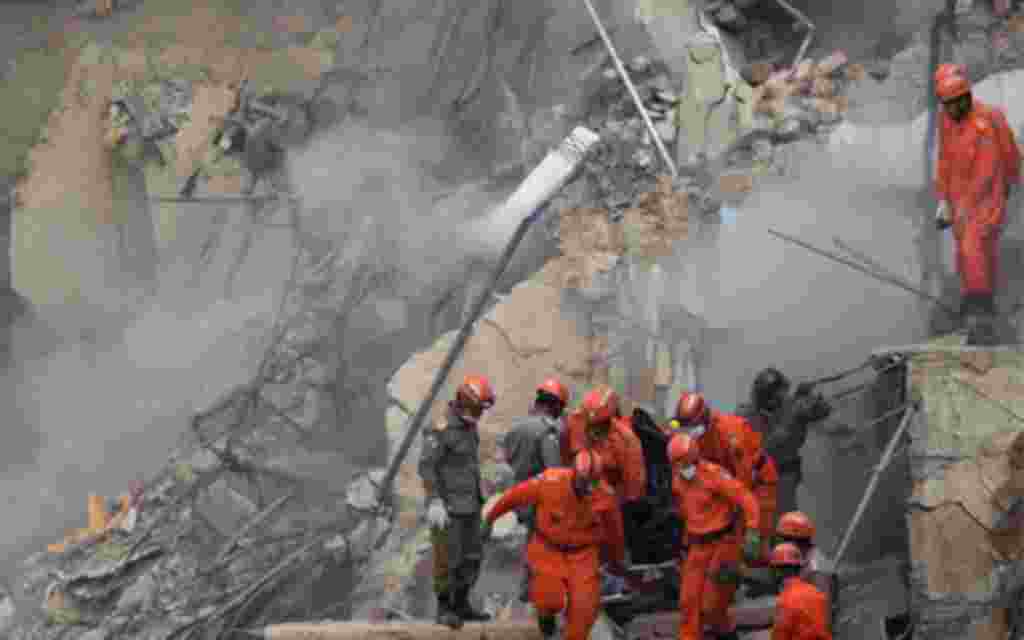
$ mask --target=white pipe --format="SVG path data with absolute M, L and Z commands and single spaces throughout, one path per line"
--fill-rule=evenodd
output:
M 678 172 L 662 141 L 660 136 L 634 86 L 611 40 L 590 0 L 583 0 L 596 27 L 611 57 L 622 80 L 626 86 L 664 162 L 675 180 L 678 176 Z
M 524 219 L 549 201 L 561 190 L 581 165 L 587 153 L 600 139 L 597 134 L 584 127 L 577 127 L 556 148 L 551 150 L 538 166 L 531 172 L 504 204 L 481 221 L 475 228 L 478 239 L 494 254 L 500 251 Z

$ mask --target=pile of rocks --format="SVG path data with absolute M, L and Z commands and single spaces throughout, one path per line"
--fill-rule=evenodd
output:
M 773 132 L 785 140 L 814 133 L 828 133 L 841 122 L 850 104 L 845 93 L 851 84 L 863 80 L 866 72 L 861 64 L 850 64 L 844 52 L 837 52 L 817 62 L 806 60 L 794 67 L 775 70 L 767 64 L 755 65 L 746 74 L 754 90 L 755 129 Z
M 377 502 L 378 475 L 345 473 L 336 451 L 324 451 L 322 435 L 332 429 L 321 423 L 322 389 L 331 382 L 331 349 L 319 348 L 344 301 L 373 286 L 357 273 L 346 279 L 334 260 L 339 254 L 331 246 L 305 238 L 293 284 L 281 313 L 286 320 L 272 330 L 274 339 L 257 374 L 194 417 L 189 434 L 159 472 L 146 483 L 134 503 L 132 527 L 104 527 L 102 535 L 73 537 L 28 559 L 15 589 L 16 619 L 3 636 L 12 640 L 165 638 L 177 630 L 181 637 L 212 637 L 225 628 L 257 626 L 291 618 L 345 617 L 352 603 L 348 597 L 374 551 L 388 540 L 394 520 L 393 501 Z
M 657 174 L 669 172 L 658 155 L 654 140 L 633 100 L 614 67 L 609 63 L 593 82 L 597 85 L 589 88 L 585 114 L 586 126 L 600 135 L 601 140 L 585 163 L 585 172 L 594 190 L 594 200 L 617 218 L 636 203 L 642 194 L 657 189 Z M 662 63 L 638 56 L 626 66 L 660 138 L 665 145 L 674 145 L 677 130 L 673 115 L 673 108 L 679 98 L 674 92 L 667 67 Z

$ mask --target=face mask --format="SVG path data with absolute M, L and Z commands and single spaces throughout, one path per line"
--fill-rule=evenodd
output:
M 687 480 L 691 480 L 695 477 L 696 471 L 695 465 L 689 465 L 681 468 L 679 472 L 681 477 Z
M 693 439 L 698 439 L 705 434 L 707 429 L 705 425 L 698 425 L 687 430 L 687 434 Z

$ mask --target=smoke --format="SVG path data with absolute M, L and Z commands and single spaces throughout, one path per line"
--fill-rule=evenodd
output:
M 306 211 L 304 224 L 315 232 L 345 248 L 344 258 L 352 263 L 371 262 L 379 268 L 396 270 L 404 291 L 415 291 L 426 285 L 437 286 L 462 277 L 463 250 L 451 241 L 461 225 L 495 205 L 495 196 L 471 185 L 449 190 L 432 178 L 432 167 L 438 165 L 450 151 L 449 143 L 441 135 L 413 127 L 400 131 L 375 130 L 358 124 L 329 132 L 292 160 L 292 178 L 302 196 Z
M 83 526 L 87 494 L 119 496 L 132 479 L 147 479 L 163 465 L 193 412 L 210 404 L 219 394 L 250 377 L 262 351 L 264 337 L 274 310 L 274 295 L 266 294 L 186 314 L 157 304 L 142 314 L 117 346 L 83 343 L 63 347 L 48 356 L 14 366 L 0 381 L 5 409 L 6 426 L 2 484 L 8 507 L 2 550 L 10 563 L 29 546 L 59 540 L 67 526 Z M 16 328 L 13 339 L 18 342 L 21 334 Z
M 214 227 L 215 207 L 193 207 L 182 215 L 177 239 L 163 256 L 170 265 L 162 274 L 160 295 L 122 331 L 101 332 L 97 342 L 72 341 L 43 356 L 15 363 L 0 383 L 6 412 L 3 485 L 7 500 L 3 550 L 6 571 L 27 554 L 60 537 L 67 528 L 84 525 L 87 494 L 120 495 L 132 479 L 149 477 L 166 462 L 194 412 L 208 407 L 220 394 L 250 378 L 263 352 L 293 253 L 290 231 L 273 228 L 256 228 L 254 245 L 238 281 L 236 302 L 217 301 L 226 269 L 246 227 L 241 207 L 227 207 L 224 241 L 214 261 L 197 281 L 190 281 L 199 247 Z M 403 295 L 458 277 L 460 253 L 448 240 L 455 227 L 469 216 L 494 205 L 494 197 L 481 190 L 465 190 L 449 196 L 441 209 L 434 205 L 438 187 L 428 176 L 427 165 L 443 155 L 444 143 L 438 136 L 373 131 L 353 125 L 326 135 L 292 157 L 291 176 L 304 205 L 303 227 L 335 242 L 346 265 L 371 264 L 382 270 L 395 268 Z M 15 329 L 14 344 L 34 340 L 39 328 Z M 368 375 L 375 375 L 372 363 L 361 363 Z

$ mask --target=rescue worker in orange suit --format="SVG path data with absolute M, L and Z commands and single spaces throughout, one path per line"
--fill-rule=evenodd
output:
M 624 537 L 621 516 L 612 488 L 603 480 L 602 457 L 591 449 L 583 449 L 576 455 L 571 468 L 546 469 L 543 473 L 508 489 L 487 514 L 483 524 L 484 538 L 489 537 L 494 521 L 510 511 L 530 506 L 536 508 L 536 524 L 526 549 L 531 571 L 530 599 L 538 613 L 538 624 L 544 636 L 550 638 L 555 634 L 558 612 L 566 611 L 565 640 L 587 640 L 599 614 L 600 602 L 600 562 L 602 547 L 607 548 L 612 573 L 621 576 L 624 572 Z
M 830 574 L 831 568 L 828 561 L 815 544 L 814 539 L 816 532 L 815 526 L 811 520 L 805 513 L 798 511 L 784 513 L 780 518 L 776 530 L 775 542 L 778 544 L 785 543 L 795 544 L 804 559 L 804 577 L 828 596 L 831 589 Z
M 999 235 L 1006 218 L 1006 205 L 1013 188 L 1020 182 L 1020 151 L 1003 110 L 983 103 L 972 96 L 970 81 L 963 66 L 942 64 L 935 73 L 936 93 L 944 108 L 940 126 L 940 145 L 935 189 L 939 202 L 935 221 L 940 229 L 952 228 L 956 246 L 956 262 L 961 284 L 961 312 L 967 323 L 969 343 L 976 344 L 984 333 L 982 319 L 996 314 L 994 295 L 999 269 Z
M 760 537 L 762 541 L 762 547 L 757 558 L 751 560 L 751 565 L 766 566 L 775 523 L 778 477 L 773 459 L 764 450 L 762 443 L 763 436 L 743 417 L 712 410 L 701 393 L 682 392 L 677 404 L 674 424 L 697 441 L 703 458 L 724 468 L 740 481 L 754 494 L 759 506 Z
M 783 543 L 774 548 L 771 555 L 771 564 L 782 587 L 781 593 L 776 602 L 775 617 L 770 640 L 833 640 L 830 628 L 830 606 L 827 596 L 820 590 L 801 576 L 805 563 L 805 559 L 795 544 Z
M 619 396 L 610 386 L 600 385 L 587 393 L 583 399 L 581 407 L 568 416 L 562 447 L 563 462 L 568 464 L 574 455 L 583 449 L 590 448 L 600 455 L 604 464 L 604 478 L 615 491 L 620 500 L 626 533 L 627 544 L 643 544 L 642 537 L 634 534 L 650 515 L 650 506 L 646 500 L 647 484 L 647 471 L 641 442 L 633 430 L 630 417 L 621 417 Z
M 562 466 L 560 446 L 562 417 L 570 399 L 569 389 L 556 378 L 552 377 L 543 381 L 536 390 L 536 396 L 529 415 L 513 422 L 503 441 L 503 447 L 506 459 L 513 471 L 513 482 L 520 483 L 540 474 L 546 469 Z M 534 508 L 526 507 L 516 512 L 518 521 L 531 533 L 534 525 Z M 529 574 L 528 563 L 520 593 L 520 600 L 526 601 L 528 597 Z
M 427 519 L 431 529 L 434 565 L 434 586 L 437 599 L 437 622 L 455 629 L 460 628 L 464 621 L 488 621 L 489 616 L 474 610 L 469 603 L 469 596 L 478 579 L 482 562 L 483 549 L 479 525 L 484 502 L 480 472 L 478 423 L 484 412 L 495 404 L 495 394 L 488 380 L 482 376 L 470 375 L 465 377 L 457 389 L 454 400 L 450 402 L 446 422 L 426 430 L 418 471 L 422 479 L 427 501 Z
M 680 561 L 680 625 L 679 640 L 703 640 L 702 628 L 706 623 L 721 640 L 734 640 L 738 638 L 730 610 L 739 584 L 741 558 L 752 559 L 759 554 L 761 543 L 759 532 L 759 507 L 753 494 L 724 468 L 702 458 L 702 450 L 694 439 L 683 432 L 672 437 L 668 445 L 668 456 L 674 472 L 673 493 L 679 515 L 684 524 L 687 550 L 685 560 Z M 741 523 L 737 521 L 737 509 L 742 511 L 745 536 L 741 537 Z

